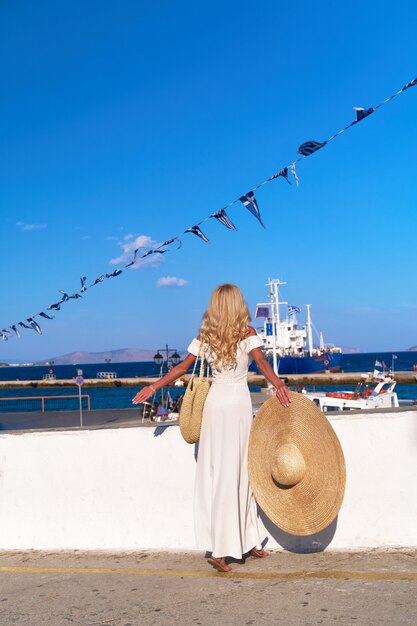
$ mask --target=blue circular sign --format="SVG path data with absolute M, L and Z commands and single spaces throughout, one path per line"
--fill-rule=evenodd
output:
M 75 381 L 78 386 L 82 386 L 84 382 L 84 378 L 81 376 L 77 376 L 75 380 Z

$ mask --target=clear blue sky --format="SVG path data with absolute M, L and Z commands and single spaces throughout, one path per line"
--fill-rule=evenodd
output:
M 417 76 L 416 6 L 414 2 L 321 3 L 233 2 L 92 2 L 39 0 L 35 3 L 2 2 L 0 10 L 1 151 L 0 155 L 2 292 L 0 308 L 0 328 L 19 321 L 59 300 L 59 290 L 77 291 L 82 273 L 92 279 L 119 266 L 109 262 L 122 254 L 122 247 L 141 235 L 160 243 L 228 203 L 297 157 L 297 147 L 306 140 L 322 140 L 355 118 L 352 106 L 373 106 Z M 23 331 L 22 338 L 0 343 L 0 360 L 47 358 L 75 350 L 95 351 L 125 347 L 153 348 L 168 342 L 180 350 L 195 335 L 212 287 L 224 281 L 240 284 L 253 314 L 256 302 L 266 299 L 265 282 L 269 275 L 289 281 L 283 296 L 293 305 L 311 303 L 315 325 L 324 331 L 326 340 L 371 351 L 404 349 L 416 343 L 417 294 L 415 272 L 416 203 L 417 87 L 412 88 L 298 166 L 299 189 L 279 178 L 256 194 L 266 230 L 239 204 L 228 213 L 239 230 L 233 233 L 212 220 L 204 230 L 213 243 L 208 245 L 188 234 L 181 249 L 165 255 L 159 264 L 128 271 L 89 290 L 82 300 L 68 302 L 52 321 L 38 319 L 45 334 Z M 170 276 L 188 281 L 181 287 L 157 286 L 158 279 Z

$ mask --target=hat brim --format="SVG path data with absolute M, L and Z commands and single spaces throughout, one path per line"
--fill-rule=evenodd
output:
M 248 466 L 250 483 L 255 497 L 259 505 L 274 524 L 288 533 L 304 536 L 316 533 L 324 529 L 334 520 L 340 509 L 344 496 L 346 477 L 345 463 L 342 449 L 336 434 L 325 416 L 313 402 L 301 394 L 290 392 L 292 402 L 288 408 L 283 407 L 276 397 L 272 397 L 263 404 L 254 418 L 250 433 Z M 296 446 L 303 456 L 306 466 L 302 480 L 293 486 L 283 486 L 276 482 L 271 474 L 271 465 L 277 448 L 286 442 Z

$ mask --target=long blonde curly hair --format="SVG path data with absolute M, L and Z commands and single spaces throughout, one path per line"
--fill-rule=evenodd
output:
M 199 334 L 200 341 L 207 346 L 214 360 L 214 367 L 233 367 L 236 363 L 236 351 L 238 343 L 248 335 L 248 325 L 251 320 L 250 313 L 239 288 L 232 284 L 220 284 L 212 293 L 208 307 L 203 316 Z

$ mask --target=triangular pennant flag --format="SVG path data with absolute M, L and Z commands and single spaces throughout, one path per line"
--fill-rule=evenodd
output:
M 221 209 L 215 213 L 210 216 L 211 218 L 215 218 L 221 223 L 228 228 L 232 230 L 237 231 L 237 229 L 233 223 L 232 223 L 225 210 Z
M 20 340 L 20 336 L 21 336 L 19 331 L 16 326 L 17 325 L 11 325 L 10 328 L 12 328 L 12 329 L 15 333 L 18 339 L 19 338 Z
M 92 286 L 93 286 L 97 284 L 102 282 L 110 277 L 109 274 L 105 273 L 107 274 L 102 275 L 96 279 Z
M 86 276 L 82 276 L 80 277 L 81 285 L 81 293 L 82 293 L 87 290 L 87 287 L 85 285 L 87 278 Z
M 27 320 L 29 323 L 30 327 L 34 330 L 39 334 L 42 334 L 41 328 L 33 318 L 27 318 Z
M 198 225 L 194 225 L 194 226 L 184 231 L 185 233 L 189 232 L 194 234 L 201 238 L 202 239 L 207 243 L 210 243 L 210 241 L 204 234 L 201 230 Z
M 22 322 L 19 322 L 18 325 L 26 329 L 31 329 L 31 326 L 29 326 Z
M 8 341 L 8 339 L 7 335 L 6 335 L 2 332 L 0 330 L 0 336 L 1 340 L 6 341 Z
M 171 238 L 160 245 L 157 249 L 167 246 L 174 242 L 177 238 Z
M 121 274 L 123 270 L 119 269 L 115 269 L 117 270 L 114 270 L 112 274 L 109 275 L 112 277 L 116 277 Z
M 293 164 L 291 164 L 290 168 L 291 174 L 294 176 L 296 183 L 297 188 L 299 185 L 299 179 L 296 170 L 296 166 L 295 161 Z
M 40 312 L 36 314 L 36 316 L 40 316 L 46 319 L 54 319 L 54 316 L 50 316 L 45 313 L 46 312 Z M 34 315 L 33 317 L 35 317 Z
M 298 148 L 298 153 L 304 156 L 308 156 L 325 146 L 327 142 L 320 143 L 320 142 L 313 141 L 309 141 L 304 143 Z
M 65 291 L 61 290 L 59 290 L 63 295 L 62 299 L 61 299 L 60 303 L 63 303 L 69 300 L 69 296 Z
M 10 331 L 6 329 L 2 329 L 2 331 L 1 331 L 6 337 L 7 340 L 9 337 L 13 337 L 13 335 Z
M 239 199 L 244 205 L 258 220 L 265 229 L 265 226 L 262 222 L 259 209 L 254 193 L 251 191 L 239 198 Z
M 52 305 L 51 304 L 48 308 L 47 306 L 47 310 L 55 310 L 59 311 L 61 307 L 61 303 L 56 303 Z
M 76 293 L 75 293 L 71 295 L 70 294 L 69 299 L 79 299 L 83 297 L 80 294 Z
M 288 167 L 285 167 L 268 179 L 269 180 L 273 180 L 279 177 L 283 177 L 289 183 L 287 184 L 291 184 L 291 183 L 289 179 L 289 172 Z
M 417 83 L 417 78 L 414 79 L 403 87 L 401 91 L 403 91 L 411 87 L 416 85 Z
M 360 107 L 354 107 L 352 108 L 356 111 L 356 115 L 357 117 L 356 122 L 358 122 L 362 120 L 374 112 L 374 108 L 365 109 Z
M 134 255 L 132 261 L 125 265 L 124 267 L 126 268 L 131 266 L 135 264 L 138 251 L 143 248 L 140 247 L 134 250 Z
M 165 250 L 159 250 L 157 249 L 153 250 L 153 249 L 148 251 L 144 254 L 140 256 L 142 257 L 139 258 L 144 258 L 153 254 L 163 254 L 167 251 Z

